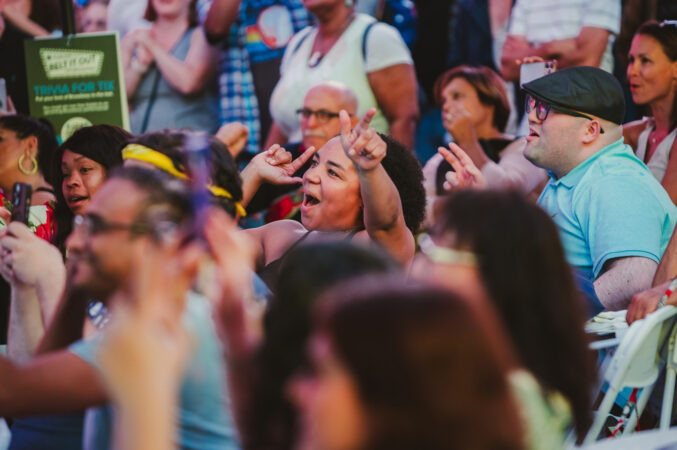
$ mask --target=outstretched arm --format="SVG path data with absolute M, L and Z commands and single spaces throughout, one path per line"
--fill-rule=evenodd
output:
M 396 187 L 381 164 L 387 150 L 387 146 L 374 129 L 370 128 L 369 124 L 375 113 L 375 109 L 371 108 L 365 114 L 356 127 L 351 131 L 350 115 L 344 110 L 340 111 L 341 128 L 341 143 L 346 154 L 353 162 L 357 170 L 360 182 L 360 189 L 363 206 L 363 218 L 366 231 L 370 238 L 380 244 L 405 266 L 410 263 L 414 255 L 415 245 L 413 235 L 407 227 L 404 219 L 401 201 Z

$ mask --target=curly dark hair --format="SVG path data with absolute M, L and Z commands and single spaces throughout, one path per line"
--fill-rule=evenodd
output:
M 58 145 L 56 139 L 51 123 L 44 119 L 37 119 L 32 117 L 21 115 L 8 115 L 0 117 L 0 128 L 14 132 L 18 139 L 24 139 L 32 136 L 36 138 L 38 143 L 37 148 L 37 153 L 38 169 L 45 177 L 47 181 L 51 184 L 50 175 L 52 171 L 52 157 Z
M 264 318 L 264 340 L 255 360 L 257 377 L 252 390 L 253 394 L 250 414 L 246 422 L 243 440 L 244 448 L 266 448 L 289 449 L 294 447 L 298 427 L 296 410 L 285 394 L 285 385 L 293 374 L 307 368 L 306 344 L 310 333 L 312 312 L 319 294 L 336 283 L 369 273 L 388 273 L 398 271 L 398 267 L 388 254 L 376 247 L 367 248 L 345 240 L 304 244 L 294 249 L 285 257 L 273 298 Z
M 226 190 L 232 195 L 232 199 L 221 197 L 212 196 L 212 200 L 228 212 L 231 216 L 235 216 L 236 212 L 235 203 L 242 200 L 242 183 L 237 166 L 226 145 L 214 137 L 200 132 L 208 141 L 208 160 L 213 184 Z M 183 173 L 188 173 L 188 161 L 185 147 L 188 136 L 197 132 L 182 130 L 165 129 L 165 130 L 149 132 L 139 136 L 130 142 L 148 147 L 165 155 L 171 159 L 175 168 Z
M 133 135 L 120 127 L 103 124 L 79 128 L 54 152 L 51 162 L 52 171 L 49 181 L 55 189 L 55 193 L 57 200 L 55 208 L 56 232 L 52 242 L 64 253 L 65 241 L 72 229 L 73 213 L 67 205 L 63 193 L 62 186 L 64 179 L 61 169 L 61 161 L 66 150 L 82 155 L 94 161 L 102 166 L 107 174 L 112 169 L 122 165 L 121 149 Z
M 390 136 L 378 133 L 387 145 L 387 152 L 381 163 L 387 173 L 398 190 L 402 206 L 404 219 L 408 228 L 415 234 L 419 229 L 425 217 L 425 205 L 426 199 L 423 184 L 423 174 L 421 166 L 414 154 L 401 143 Z
M 595 379 L 594 355 L 590 353 L 583 325 L 585 320 L 583 300 L 576 288 L 571 267 L 567 264 L 557 228 L 547 213 L 517 192 L 464 190 L 451 194 L 435 206 L 435 221 L 431 233 L 442 246 L 451 234 L 454 238 L 453 247 L 474 252 L 478 257 L 480 276 L 514 343 L 519 357 L 525 366 L 538 380 L 546 391 L 559 391 L 568 401 L 572 408 L 577 435 L 582 439 L 591 422 L 591 389 Z

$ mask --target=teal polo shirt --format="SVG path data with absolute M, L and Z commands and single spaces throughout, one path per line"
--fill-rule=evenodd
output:
M 550 173 L 550 179 L 538 201 L 539 205 L 548 212 L 558 227 L 568 262 L 593 280 L 599 276 L 606 261 L 616 258 L 637 256 L 659 261 L 667 245 L 677 221 L 677 209 L 663 188 L 646 167 L 634 154 L 631 148 L 620 140 L 600 150 L 558 180 Z

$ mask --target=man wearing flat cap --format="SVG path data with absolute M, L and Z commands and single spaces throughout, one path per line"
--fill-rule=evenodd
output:
M 594 281 L 595 290 L 604 307 L 609 310 L 625 309 L 633 295 L 650 287 L 659 261 L 666 247 L 677 221 L 677 210 L 662 187 L 623 141 L 621 124 L 624 116 L 624 100 L 621 86 L 613 76 L 597 68 L 580 66 L 565 69 L 525 84 L 526 108 L 530 127 L 524 154 L 534 164 L 547 170 L 551 178 L 537 202 L 551 215 L 558 226 L 569 263 Z

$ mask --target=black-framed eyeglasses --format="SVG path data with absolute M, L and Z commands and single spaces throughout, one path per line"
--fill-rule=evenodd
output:
M 301 108 L 296 111 L 303 119 L 308 119 L 312 115 L 314 115 L 318 123 L 322 124 L 326 123 L 330 120 L 339 117 L 339 114 L 325 110 L 326 109 L 313 110 L 309 108 Z
M 94 235 L 114 230 L 127 230 L 135 234 L 142 234 L 149 233 L 151 230 L 147 224 L 137 223 L 124 224 L 119 222 L 109 221 L 98 215 L 93 213 L 89 213 L 84 215 L 76 215 L 73 220 L 73 229 L 82 228 L 87 235 Z
M 595 120 L 590 116 L 559 106 L 552 105 L 534 97 L 527 93 L 525 100 L 525 111 L 527 115 L 531 112 L 535 110 L 537 119 L 540 121 L 546 120 L 551 109 L 555 110 L 561 113 L 576 117 L 584 118 L 590 120 Z M 604 130 L 600 127 L 600 133 L 603 134 Z

